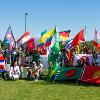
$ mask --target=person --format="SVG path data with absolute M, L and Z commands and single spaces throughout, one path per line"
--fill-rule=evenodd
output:
M 23 66 L 25 67 L 29 67 L 30 59 L 29 61 L 29 56 L 26 56 L 24 62 Z
M 37 48 L 34 48 L 32 54 L 32 62 L 36 62 L 37 65 L 38 63 L 39 58 L 40 60 L 40 55 L 37 50 Z
M 77 64 L 76 67 L 81 68 L 85 65 L 80 61 L 82 60 L 77 60 Z
M 31 68 L 31 78 L 32 78 L 36 81 L 38 81 L 39 77 L 39 69 L 36 64 L 36 62 L 33 62 L 33 66 Z
M 91 58 L 93 58 L 92 61 L 92 65 L 94 66 L 97 62 L 97 55 L 96 51 L 93 51 L 92 54 L 93 57 Z
M 81 61 L 84 67 L 85 66 L 90 65 L 89 61 L 88 63 L 85 57 L 82 57 Z
M 62 48 L 58 58 L 58 60 L 60 67 L 62 67 L 66 66 L 66 63 L 68 63 L 68 51 L 64 48 Z
M 8 48 L 6 48 L 6 50 L 4 52 L 5 62 L 7 64 L 5 65 L 9 67 L 11 63 L 11 54 L 8 50 Z
M 49 62 L 48 72 L 52 69 L 53 65 L 53 63 L 51 62 Z
M 38 64 L 39 72 L 42 72 L 43 70 L 43 65 L 41 60 L 39 58 Z
M 47 81 L 51 81 L 51 76 L 50 76 L 52 68 L 53 68 L 53 62 L 49 62 L 48 71 L 47 77 Z
M 13 66 L 11 66 L 11 68 L 9 72 L 9 78 L 11 79 L 15 79 L 13 80 L 19 79 L 20 75 L 20 70 L 18 65 L 17 67 L 17 62 L 14 62 Z

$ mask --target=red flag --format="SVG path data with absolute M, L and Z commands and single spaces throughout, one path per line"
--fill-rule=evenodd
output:
M 47 49 L 45 48 L 40 48 L 42 49 L 38 49 L 38 52 L 42 55 L 47 55 Z
M 100 84 L 100 67 L 94 66 L 86 66 L 85 69 L 84 73 L 81 79 L 81 81 L 91 83 L 95 83 Z
M 34 49 L 35 48 L 34 39 L 35 38 L 31 38 L 30 40 L 26 42 L 26 44 L 28 51 L 30 51 Z
M 85 41 L 84 34 L 84 29 L 82 29 L 74 38 L 70 47 L 71 50 L 74 46 L 78 45 L 83 41 Z

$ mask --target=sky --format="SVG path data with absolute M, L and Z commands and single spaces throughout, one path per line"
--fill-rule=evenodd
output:
M 40 35 L 40 33 L 46 29 L 50 29 L 55 27 L 56 25 L 58 32 L 63 31 L 71 29 L 71 33 L 70 38 L 72 38 L 82 29 L 86 26 L 86 40 L 93 40 L 93 39 L 95 28 L 100 32 L 100 0 L 0 0 L 0 39 L 4 40 L 3 39 L 7 31 L 9 24 L 10 24 L 13 33 L 16 39 L 20 38 L 25 31 L 25 13 L 28 13 L 27 17 L 26 15 L 27 23 L 27 31 L 31 32 L 31 36 L 34 37 L 36 37 Z

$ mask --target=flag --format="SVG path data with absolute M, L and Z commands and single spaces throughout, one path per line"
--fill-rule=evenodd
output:
M 94 40 L 93 43 L 94 41 L 94 46 L 98 49 L 100 50 L 100 38 L 99 34 L 95 28 Z
M 30 38 L 31 40 L 30 33 L 31 32 L 27 32 L 25 33 L 18 39 L 17 44 L 18 48 L 21 44 L 23 44 L 29 40 Z
M 39 50 L 40 50 L 45 47 L 45 42 L 40 41 L 42 42 L 38 43 L 37 47 L 38 49 Z M 40 39 L 47 33 L 47 30 L 44 30 L 41 34 L 41 38 Z M 39 41 L 38 40 L 38 42 L 39 42 Z
M 41 38 L 47 31 L 47 29 L 45 30 L 41 33 Z
M 100 84 L 100 67 L 94 66 L 87 66 L 86 65 L 85 70 L 82 76 L 81 81 L 85 82 L 92 83 Z
M 57 60 L 53 65 L 52 69 L 48 72 L 47 79 L 47 81 L 53 81 L 55 79 L 59 65 L 58 66 Z
M 82 41 L 85 41 L 84 34 L 84 29 L 82 29 L 74 38 L 71 44 L 70 49 L 71 49 L 75 46 L 79 45 Z
M 72 43 L 73 39 L 69 40 L 68 40 L 66 44 L 66 48 L 68 51 Z
M 54 46 L 51 48 L 52 52 L 56 54 L 57 54 L 61 51 L 60 50 L 59 42 L 55 42 Z
M 55 81 L 59 81 L 70 80 L 77 80 L 80 74 L 81 70 L 81 68 L 75 67 L 62 67 L 58 69 L 58 73 L 56 75 Z
M 28 51 L 32 51 L 35 47 L 34 40 L 34 38 L 32 38 L 25 43 L 25 44 L 27 48 Z
M 59 32 L 59 35 L 63 41 L 67 41 L 69 37 L 71 30 L 69 30 L 65 31 Z
M 0 56 L 0 70 L 6 69 L 5 68 L 5 61 L 3 56 Z
M 11 51 L 15 48 L 16 48 L 16 44 L 15 39 L 12 32 L 11 27 L 9 26 L 6 34 L 4 38 L 3 43 L 7 43 L 8 45 L 8 50 Z
M 51 39 L 56 32 L 56 28 L 55 28 L 53 29 L 52 29 L 44 34 L 43 33 L 43 37 L 42 35 L 40 39 L 38 42 L 38 47 L 40 45 L 44 45 L 44 44 L 47 46 L 49 45 L 47 45 L 46 44 L 49 44 L 50 46 L 51 40 Z

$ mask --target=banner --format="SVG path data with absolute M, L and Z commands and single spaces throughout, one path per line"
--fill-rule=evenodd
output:
M 85 70 L 81 79 L 81 81 L 85 82 L 92 83 L 100 84 L 100 67 L 94 66 L 87 66 L 86 65 Z
M 58 72 L 55 79 L 56 81 L 69 80 L 78 80 L 79 76 L 81 72 L 82 68 L 74 67 L 61 67 L 58 71 Z

